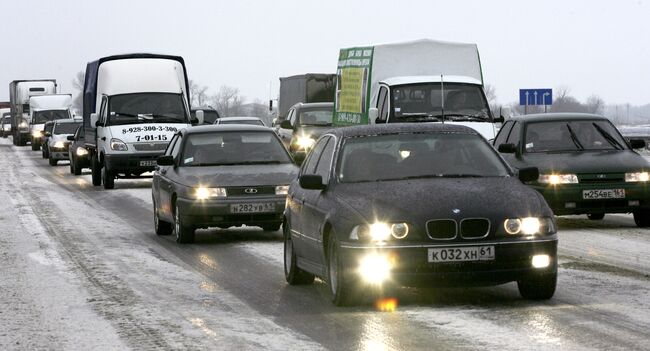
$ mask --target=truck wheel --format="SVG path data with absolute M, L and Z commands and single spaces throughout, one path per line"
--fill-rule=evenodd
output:
M 187 226 L 182 222 L 178 205 L 176 204 L 174 214 L 174 231 L 176 238 L 176 243 L 190 243 L 194 242 L 195 232 L 194 228 Z
M 634 220 L 637 226 L 640 227 L 644 228 L 646 227 L 650 227 L 650 210 L 638 210 L 633 212 L 633 214 Z
M 102 169 L 101 175 L 102 177 L 102 181 L 104 189 L 114 189 L 114 185 L 115 177 L 113 171 L 108 169 L 105 165 Z
M 537 300 L 546 300 L 552 298 L 556 289 L 557 279 L 557 271 L 550 274 L 538 275 L 527 277 L 517 282 L 519 292 L 522 297 L 526 299 Z
M 49 165 L 52 166 L 56 166 L 58 162 L 58 160 L 54 159 L 50 156 L 48 160 L 49 161 Z
M 94 154 L 91 159 L 92 182 L 93 186 L 100 186 L 102 182 L 101 179 L 101 165 L 96 154 Z

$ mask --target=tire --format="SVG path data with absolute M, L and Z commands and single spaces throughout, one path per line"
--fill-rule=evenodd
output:
M 99 186 L 102 184 L 101 177 L 101 170 L 102 168 L 100 163 L 96 154 L 94 154 L 91 159 L 92 180 L 92 184 L 95 186 Z
M 517 282 L 519 292 L 523 298 L 533 300 L 546 300 L 552 298 L 555 292 L 557 283 L 557 272 L 550 273 L 552 274 L 536 275 L 525 278 Z
M 342 266 L 339 254 L 340 248 L 335 233 L 331 232 L 326 256 L 327 262 L 327 282 L 330 288 L 332 302 L 337 306 L 346 306 L 353 305 L 357 302 L 353 300 L 353 288 L 347 273 Z
M 74 169 L 72 160 L 69 160 L 69 170 L 70 174 L 74 174 Z
M 190 243 L 194 243 L 195 232 L 194 228 L 186 226 L 182 222 L 179 209 L 177 205 L 175 205 L 174 218 L 174 233 L 176 237 L 176 242 L 181 244 Z
M 633 212 L 633 214 L 634 220 L 637 226 L 643 228 L 650 227 L 650 210 L 638 210 Z
M 102 168 L 101 175 L 103 186 L 103 188 L 107 190 L 114 189 L 115 185 L 115 176 L 112 170 L 110 170 L 105 166 Z
M 19 146 L 26 146 L 26 140 L 20 136 L 20 133 L 18 137 L 17 144 Z
M 283 227 L 284 245 L 284 272 L 286 281 L 291 285 L 307 285 L 313 283 L 315 276 L 300 269 L 297 265 L 296 255 L 290 233 L 291 233 L 290 226 L 285 223 Z
M 604 218 L 605 214 L 603 213 L 592 213 L 587 215 L 590 220 L 602 220 Z
M 32 151 L 39 151 L 40 149 L 40 144 L 37 142 L 32 138 L 31 143 L 31 147 Z
M 163 236 L 172 234 L 173 230 L 173 227 L 171 223 L 164 221 L 160 220 L 158 212 L 158 208 L 154 198 L 153 203 L 154 225 L 155 233 L 158 235 Z
M 283 223 L 275 223 L 273 224 L 266 224 L 261 226 L 261 228 L 265 231 L 275 232 L 279 230 L 282 224 Z
M 82 168 L 77 161 L 73 157 L 71 161 L 72 171 L 72 173 L 76 176 L 81 175 L 82 173 Z
M 56 160 L 51 157 L 48 158 L 49 164 L 51 166 L 57 166 L 58 160 Z

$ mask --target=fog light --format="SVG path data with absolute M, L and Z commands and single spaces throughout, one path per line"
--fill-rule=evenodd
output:
M 534 255 L 532 259 L 532 266 L 535 268 L 545 268 L 549 266 L 550 262 L 550 257 L 547 255 Z
M 387 257 L 375 254 L 371 254 L 361 259 L 358 271 L 362 279 L 369 283 L 378 285 L 387 280 L 390 274 L 391 264 Z

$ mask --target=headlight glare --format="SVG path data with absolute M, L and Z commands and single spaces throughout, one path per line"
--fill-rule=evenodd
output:
M 88 150 L 87 150 L 83 147 L 78 147 L 76 151 L 77 156 L 83 156 L 88 155 Z
M 65 147 L 65 143 L 62 141 L 57 141 L 53 144 L 53 148 L 63 148 Z
M 650 178 L 650 173 L 648 172 L 635 172 L 633 173 L 626 173 L 625 176 L 625 181 L 628 182 L 647 182 Z
M 121 140 L 116 138 L 112 138 L 110 141 L 110 146 L 112 150 L 119 151 L 127 151 L 128 149 L 127 144 L 122 141 Z
M 32 133 L 31 133 L 34 138 L 39 138 L 43 135 L 42 134 L 40 130 L 33 130 Z
M 540 174 L 538 180 L 539 183 L 546 184 L 554 185 L 563 184 L 573 184 L 578 183 L 578 177 L 574 174 Z
M 539 233 L 540 227 L 540 221 L 538 218 L 532 217 L 521 218 L 521 232 L 526 235 L 532 235 L 538 233 Z
M 389 240 L 391 236 L 396 239 L 404 239 L 409 233 L 410 228 L 407 223 L 396 223 L 377 222 L 370 224 L 365 224 L 354 227 L 350 234 L 350 240 L 360 240 L 377 242 L 381 242 Z
M 358 268 L 358 273 L 362 279 L 371 284 L 381 284 L 389 278 L 392 265 L 388 257 L 377 254 L 369 254 L 360 260 Z
M 225 188 L 215 188 L 199 187 L 194 189 L 194 195 L 195 199 L 200 200 L 206 200 L 212 198 L 222 198 L 227 196 Z
M 289 185 L 279 185 L 275 187 L 275 194 L 278 195 L 288 195 Z
M 315 144 L 315 140 L 309 136 L 299 136 L 296 143 L 299 147 L 305 150 L 309 149 L 310 148 Z

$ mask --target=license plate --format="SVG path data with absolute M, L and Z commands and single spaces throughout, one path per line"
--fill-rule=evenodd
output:
M 148 160 L 146 161 L 140 161 L 140 166 L 146 167 L 149 166 L 156 166 L 157 164 L 158 163 L 154 160 Z
M 254 213 L 275 212 L 275 203 L 247 203 L 245 204 L 231 204 L 230 209 L 231 213 Z
M 596 189 L 592 190 L 583 190 L 583 199 L 587 200 L 604 199 L 618 199 L 625 198 L 625 189 Z
M 495 260 L 495 253 L 494 246 L 469 246 L 467 247 L 439 248 L 428 248 L 428 261 L 433 263 L 440 262 L 456 262 L 479 261 Z

